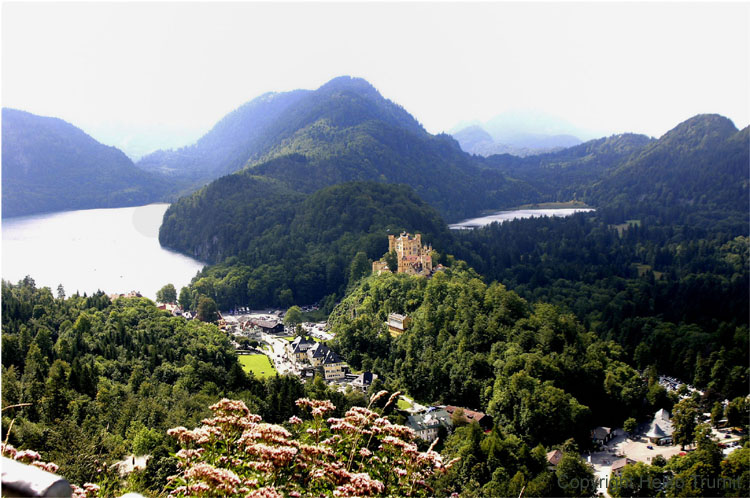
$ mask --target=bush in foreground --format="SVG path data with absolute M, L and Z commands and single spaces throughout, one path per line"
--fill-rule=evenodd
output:
M 180 474 L 169 477 L 172 496 L 231 496 L 242 495 L 256 497 L 307 496 L 424 496 L 434 494 L 429 482 L 432 475 L 444 472 L 454 461 L 444 464 L 441 456 L 431 448 L 425 452 L 418 452 L 413 429 L 393 424 L 372 409 L 373 404 L 387 393 L 382 391 L 372 397 L 368 407 L 353 407 L 341 418 L 324 418 L 336 408 L 329 400 L 298 399 L 297 405 L 311 410 L 311 419 L 306 421 L 294 416 L 284 426 L 262 423 L 261 417 L 251 413 L 243 402 L 224 399 L 210 407 L 216 416 L 202 421 L 203 425 L 193 430 L 180 427 L 168 430 L 169 434 L 178 439 L 182 448 L 176 455 L 180 462 Z M 385 406 L 395 401 L 400 393 L 394 393 Z

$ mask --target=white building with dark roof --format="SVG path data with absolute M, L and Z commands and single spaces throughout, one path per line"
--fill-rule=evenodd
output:
M 298 335 L 292 342 L 287 345 L 287 352 L 298 364 L 307 360 L 307 351 L 317 343 L 313 340 Z
M 367 371 L 369 372 L 364 372 L 360 375 L 351 383 L 353 387 L 365 392 L 368 390 L 373 381 L 378 378 L 377 374 Z
M 655 415 L 645 435 L 651 443 L 658 444 L 671 444 L 674 430 L 669 412 L 661 408 Z
M 444 409 L 432 409 L 425 413 L 409 416 L 406 425 L 413 429 L 420 438 L 428 442 L 433 442 L 438 436 L 439 428 L 442 426 L 451 431 L 453 426 L 451 418 L 451 414 Z
M 344 379 L 346 375 L 347 365 L 339 356 L 336 352 L 327 348 L 328 349 L 320 365 L 322 367 L 325 381 L 332 381 Z

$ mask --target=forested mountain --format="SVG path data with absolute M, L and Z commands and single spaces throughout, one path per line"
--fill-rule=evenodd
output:
M 290 191 L 278 181 L 243 173 L 220 179 L 193 195 L 182 199 L 166 211 L 159 241 L 164 245 L 218 264 L 204 269 L 191 286 L 193 297 L 185 296 L 187 306 L 194 305 L 199 294 L 207 295 L 218 302 L 222 309 L 237 305 L 290 305 L 294 302 L 311 303 L 330 295 L 331 303 L 342 294 L 347 284 L 355 281 L 371 268 L 368 259 L 380 258 L 388 249 L 387 234 L 407 230 L 424 234 L 425 240 L 441 247 L 448 245 L 451 237 L 444 222 L 434 208 L 423 202 L 409 186 L 366 182 L 351 182 L 324 188 L 310 195 Z M 359 252 L 358 264 L 351 262 Z
M 8 217 L 55 211 L 79 209 L 141 205 L 163 199 L 170 187 L 167 181 L 136 168 L 127 156 L 116 148 L 102 145 L 78 128 L 60 119 L 34 115 L 20 110 L 2 108 L 2 217 Z
M 750 133 L 748 128 L 739 132 L 731 121 L 719 115 L 698 115 L 680 124 L 656 141 L 641 135 L 627 134 L 594 140 L 559 152 L 524 158 L 501 155 L 489 157 L 484 162 L 486 167 L 500 170 L 508 176 L 527 182 L 549 201 L 582 200 L 594 206 L 618 212 L 612 222 L 622 223 L 627 218 L 640 218 L 647 215 L 661 217 L 664 222 L 682 221 L 687 217 L 695 218 L 691 223 L 711 223 L 730 213 L 746 213 L 750 198 L 748 194 L 748 164 Z
M 384 98 L 365 80 L 340 76 L 314 91 L 300 90 L 287 93 L 265 95 L 243 106 L 226 117 L 195 145 L 175 151 L 154 153 L 137 163 L 143 169 L 164 171 L 206 181 L 246 167 L 254 174 L 278 179 L 294 190 L 309 193 L 330 185 L 351 181 L 372 181 L 410 184 L 423 199 L 439 209 L 446 218 L 453 220 L 470 215 L 482 209 L 510 206 L 535 195 L 527 185 L 511 181 L 497 172 L 479 169 L 473 158 L 462 151 L 456 142 L 447 135 L 434 136 L 427 133 L 417 121 L 400 106 Z
M 750 200 L 749 194 L 748 159 L 750 152 L 750 127 L 739 132 L 730 120 L 718 115 L 698 115 L 682 123 L 620 165 L 590 189 L 587 199 L 596 204 L 605 204 L 629 212 L 634 210 L 660 212 L 666 217 L 675 218 L 699 212 L 737 211 L 746 213 Z

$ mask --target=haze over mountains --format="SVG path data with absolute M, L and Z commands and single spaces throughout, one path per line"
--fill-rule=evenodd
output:
M 526 186 L 510 181 L 496 172 L 485 171 L 447 135 L 432 136 L 400 106 L 384 98 L 366 80 L 340 76 L 314 91 L 302 90 L 278 94 L 266 94 L 244 105 L 228 115 L 194 145 L 175 151 L 160 151 L 144 158 L 137 164 L 148 171 L 185 177 L 199 183 L 246 167 L 245 173 L 279 180 L 294 190 L 309 193 L 329 185 L 350 181 L 372 181 L 410 184 L 422 198 L 436 207 L 448 218 L 460 218 L 484 209 L 513 204 L 533 195 Z M 478 191 L 485 192 L 482 196 L 472 195 Z
M 595 138 L 596 134 L 573 125 L 565 120 L 542 112 L 515 110 L 504 112 L 484 122 L 475 121 L 456 126 L 452 134 L 465 152 L 483 156 L 506 153 L 522 157 L 554 151 L 580 144 L 582 140 Z

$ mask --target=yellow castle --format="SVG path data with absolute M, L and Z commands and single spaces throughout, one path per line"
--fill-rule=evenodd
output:
M 393 235 L 389 235 L 389 252 L 394 251 L 397 256 L 398 266 L 397 273 L 416 274 L 430 274 L 433 270 L 431 253 L 432 246 L 422 246 L 421 234 L 417 234 L 413 237 L 409 234 L 403 231 L 398 238 Z M 390 271 L 386 262 L 382 260 L 373 262 L 373 272 L 378 274 L 383 271 Z

